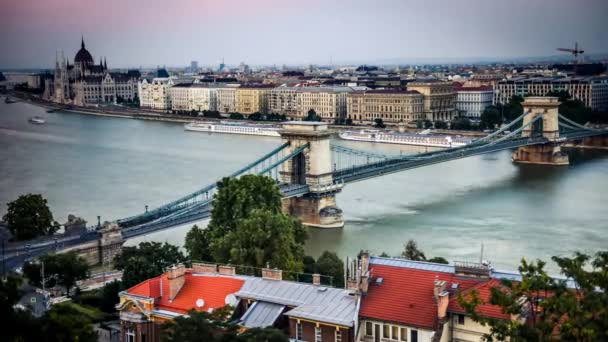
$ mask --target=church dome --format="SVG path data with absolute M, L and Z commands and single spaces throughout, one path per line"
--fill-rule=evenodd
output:
M 81 63 L 89 65 L 90 64 L 94 64 L 93 58 L 89 51 L 87 50 L 86 50 L 84 41 L 82 38 L 81 47 L 81 48 L 77 53 L 74 59 L 74 63 Z

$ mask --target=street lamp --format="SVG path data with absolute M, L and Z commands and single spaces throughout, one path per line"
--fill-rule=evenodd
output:
M 145 205 L 145 211 L 147 214 L 148 210 L 148 205 Z

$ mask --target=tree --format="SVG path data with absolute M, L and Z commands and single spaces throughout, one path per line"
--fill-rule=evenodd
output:
M 410 239 L 404 246 L 404 250 L 401 255 L 406 259 L 408 259 L 416 261 L 422 261 L 426 260 L 426 258 L 424 254 L 420 249 L 419 251 L 417 244 L 414 240 Z
M 483 128 L 492 129 L 498 125 L 502 124 L 501 114 L 498 108 L 494 106 L 487 106 L 484 110 L 480 117 L 480 124 Z
M 555 91 L 547 93 L 547 96 L 554 96 L 558 97 L 560 102 L 559 109 L 559 113 L 572 120 L 580 124 L 584 124 L 588 122 L 593 120 L 593 113 L 591 109 L 585 106 L 583 102 L 577 99 L 572 98 L 572 96 L 566 91 Z
M 470 130 L 472 127 L 471 122 L 468 118 L 462 117 L 458 117 L 451 121 L 451 129 L 456 130 Z
M 238 113 L 230 113 L 229 119 L 230 118 L 232 120 L 244 120 L 244 116 L 242 114 Z
M 303 247 L 306 237 L 306 233 L 300 221 L 282 213 L 264 209 L 255 209 L 245 218 L 238 221 L 235 229 L 228 232 L 223 236 L 215 238 L 211 244 L 211 250 L 214 260 L 218 262 L 251 266 L 260 268 L 269 266 L 287 271 L 297 272 L 303 270 L 303 263 L 304 251 Z
M 53 220 L 53 216 L 47 204 L 47 200 L 38 194 L 20 195 L 18 199 L 7 204 L 8 208 L 7 212 L 4 216 L 3 219 L 7 224 L 10 231 L 17 240 L 25 240 L 44 235 L 53 235 L 59 228 L 59 224 Z
M 449 261 L 446 259 L 442 257 L 434 257 L 432 258 L 427 260 L 428 262 L 444 264 L 449 264 Z
M 238 341 L 257 342 L 288 342 L 289 338 L 284 332 L 276 328 L 272 327 L 267 327 L 263 328 L 253 328 L 245 330 L 242 334 L 238 336 Z
M 100 291 L 99 298 L 100 298 L 99 307 L 102 311 L 109 313 L 116 313 L 115 305 L 119 302 L 119 292 L 123 289 L 121 281 L 115 280 L 111 282 L 104 285 Z
M 374 127 L 379 128 L 385 128 L 386 126 L 381 118 L 376 118 L 374 121 Z
M 202 229 L 195 224 L 187 234 L 185 238 L 185 242 L 184 247 L 188 252 L 190 260 L 199 261 L 208 261 L 212 260 L 212 257 L 209 248 L 210 239 L 209 235 L 208 230 Z
M 551 278 L 544 270 L 545 262 L 540 260 L 530 263 L 523 259 L 519 268 L 521 281 L 502 281 L 501 285 L 491 289 L 489 298 L 485 303 L 476 291 L 472 291 L 459 295 L 458 302 L 475 321 L 490 327 L 490 333 L 483 336 L 486 341 L 502 340 L 521 341 L 608 341 L 608 311 L 605 306 L 608 301 L 608 251 L 599 251 L 591 262 L 588 255 L 577 253 L 572 258 L 564 257 L 553 257 L 552 260 L 557 263 L 562 274 L 569 280 L 559 280 Z M 516 315 L 526 314 L 525 319 L 510 321 L 492 319 L 478 315 L 476 308 L 483 303 L 499 306 L 504 313 Z M 575 289 L 568 288 L 568 281 L 574 281 Z
M 435 129 L 446 129 L 448 128 L 448 124 L 444 121 L 438 120 L 439 121 L 435 121 L 434 125 Z
M 262 121 L 263 119 L 263 117 L 261 113 L 260 112 L 257 112 L 250 114 L 248 117 L 249 120 L 256 121 Z
M 187 316 L 179 316 L 172 320 L 168 320 L 161 326 L 162 340 L 170 342 L 174 341 L 177 342 L 203 341 L 215 342 L 216 341 L 236 341 L 238 326 L 228 321 L 232 308 L 226 306 L 215 310 L 211 313 L 193 310 L 189 311 Z
M 122 281 L 125 288 L 128 288 L 150 278 L 155 277 L 164 272 L 170 266 L 186 260 L 183 254 L 180 252 L 178 247 L 167 243 L 149 242 L 142 242 L 136 247 L 123 247 L 122 253 L 116 256 L 114 260 L 114 267 L 123 271 Z
M 332 277 L 332 284 L 330 285 L 340 288 L 344 288 L 344 264 L 342 260 L 334 252 L 324 251 L 322 255 L 318 259 L 316 263 L 317 271 L 319 274 Z M 324 284 L 329 284 L 329 279 L 322 277 L 321 282 Z
M 430 120 L 426 119 L 421 123 L 423 124 L 423 128 L 425 129 L 429 129 L 433 127 L 433 123 Z
M 80 311 L 75 309 L 72 305 L 66 304 L 55 304 L 51 308 L 41 319 L 43 326 L 44 335 L 47 340 L 61 342 L 80 341 L 85 342 L 89 341 L 93 342 L 97 341 L 97 334 L 94 330 L 90 319 Z
M 45 286 L 50 287 L 57 285 L 64 286 L 69 297 L 72 288 L 78 280 L 86 279 L 89 274 L 89 267 L 86 261 L 75 252 L 71 251 L 66 253 L 56 254 L 50 254 L 40 257 L 39 261 L 35 263 L 26 263 L 23 268 L 24 275 L 27 277 L 30 284 L 38 287 L 42 286 L 42 266 L 44 263 Z
M 305 121 L 322 121 L 321 117 L 318 115 L 317 114 L 315 110 L 311 108 L 308 112 L 306 117 L 302 120 Z

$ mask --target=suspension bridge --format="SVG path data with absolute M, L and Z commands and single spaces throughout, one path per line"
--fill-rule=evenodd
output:
M 522 115 L 495 132 L 461 147 L 455 147 L 420 154 L 392 156 L 355 149 L 332 143 L 330 139 L 332 133 L 326 124 L 318 122 L 289 122 L 284 124 L 281 145 L 226 177 L 238 177 L 248 174 L 266 175 L 274 179 L 283 197 L 283 211 L 299 217 L 303 223 L 310 226 L 328 228 L 343 226 L 342 210 L 337 206 L 335 195 L 350 183 L 416 168 L 503 150 L 515 150 L 512 156 L 513 162 L 556 165 L 568 165 L 568 156 L 560 150 L 565 143 L 599 137 L 602 144 L 606 146 L 608 131 L 585 127 L 559 114 L 557 98 L 545 97 L 526 98 Z M 210 217 L 218 180 L 174 201 L 136 215 L 116 221 L 122 241 L 161 230 L 202 220 Z M 92 241 L 103 240 L 102 230 L 92 226 L 87 232 L 77 236 L 65 237 L 61 236 L 36 244 L 23 245 L 12 248 L 5 259 L 16 265 L 24 259 L 54 250 L 58 251 Z M 113 229 L 115 237 L 117 229 Z

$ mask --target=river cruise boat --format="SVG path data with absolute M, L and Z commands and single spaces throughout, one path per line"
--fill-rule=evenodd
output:
M 373 130 L 362 130 L 358 131 L 346 131 L 339 134 L 339 138 L 346 140 L 382 143 L 422 146 L 447 148 L 464 146 L 471 142 L 471 139 L 460 136 L 439 135 L 431 134 L 420 134 L 400 133 L 387 131 Z
M 34 117 L 29 118 L 28 122 L 35 124 L 44 124 L 46 122 L 42 117 L 36 116 Z
M 267 136 L 276 137 L 280 137 L 280 132 L 281 128 L 276 126 L 270 125 L 253 124 L 221 121 L 220 123 L 210 122 L 193 122 L 185 125 L 185 130 L 192 131 L 214 133 L 238 134 L 249 135 Z

